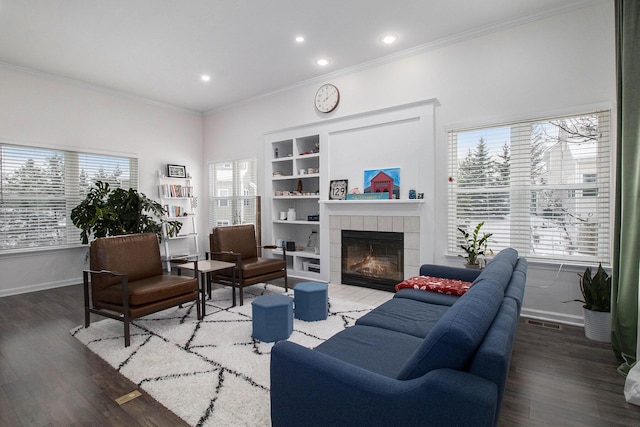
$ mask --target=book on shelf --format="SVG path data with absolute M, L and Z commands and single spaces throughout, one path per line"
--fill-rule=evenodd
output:
M 173 184 L 166 184 L 162 186 L 163 196 L 170 198 L 188 198 L 192 197 L 193 191 L 193 187 Z

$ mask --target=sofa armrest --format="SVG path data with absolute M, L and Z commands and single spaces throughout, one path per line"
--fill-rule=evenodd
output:
M 453 267 L 441 265 L 427 264 L 423 264 L 420 268 L 420 275 L 459 280 L 473 282 L 480 274 L 482 270 L 477 270 L 458 267 Z
M 494 383 L 467 373 L 448 369 L 434 370 L 419 378 L 403 381 L 390 378 L 368 371 L 335 358 L 309 349 L 288 341 L 280 341 L 273 347 L 271 355 L 271 417 L 273 427 L 290 426 L 344 426 L 357 425 L 380 426 L 398 425 L 405 426 L 445 425 L 468 426 L 493 426 L 496 409 L 497 387 Z

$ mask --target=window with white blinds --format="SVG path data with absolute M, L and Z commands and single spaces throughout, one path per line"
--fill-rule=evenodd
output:
M 478 128 L 453 130 L 448 133 L 449 158 L 448 225 L 448 252 L 454 254 L 462 253 L 460 246 L 463 242 L 458 227 L 471 229 L 480 222 L 485 222 L 481 232 L 493 233 L 488 247 L 496 251 L 512 246 L 527 258 L 560 262 L 609 263 L 611 246 L 611 183 L 610 111 L 599 111 L 589 113 Z
M 210 190 L 209 195 L 209 226 L 213 227 L 223 225 L 255 223 L 256 217 L 257 173 L 257 159 L 243 159 L 243 160 L 215 163 L 209 165 Z
M 101 180 L 109 183 L 113 187 L 131 188 L 138 189 L 138 160 L 134 158 L 8 144 L 0 143 L 0 252 L 43 249 L 80 245 L 80 230 L 73 225 L 70 219 L 70 211 L 81 202 L 95 181 Z

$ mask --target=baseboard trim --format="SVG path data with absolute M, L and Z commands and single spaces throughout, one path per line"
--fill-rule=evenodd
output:
M 7 289 L 0 289 L 0 297 L 3 297 L 28 293 L 45 290 L 75 285 L 82 283 L 82 278 L 69 279 L 61 281 L 43 283 L 34 285 L 30 285 Z
M 584 325 L 584 321 L 582 316 L 564 314 L 555 312 L 523 308 L 521 312 L 521 316 L 523 317 L 546 321 L 554 322 L 569 325 L 581 327 L 585 326 Z

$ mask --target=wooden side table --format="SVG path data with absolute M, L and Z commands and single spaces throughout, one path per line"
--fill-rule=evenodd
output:
M 208 291 L 210 298 L 211 292 L 211 273 L 228 269 L 232 269 L 232 281 L 231 285 L 232 289 L 232 307 L 236 305 L 236 294 L 235 290 L 236 286 L 236 274 L 235 263 L 213 260 L 204 260 L 197 263 L 199 275 L 199 283 L 202 296 L 202 316 L 205 317 L 205 306 L 206 292 Z M 194 270 L 194 263 L 184 263 L 176 266 L 180 274 L 181 270 Z

